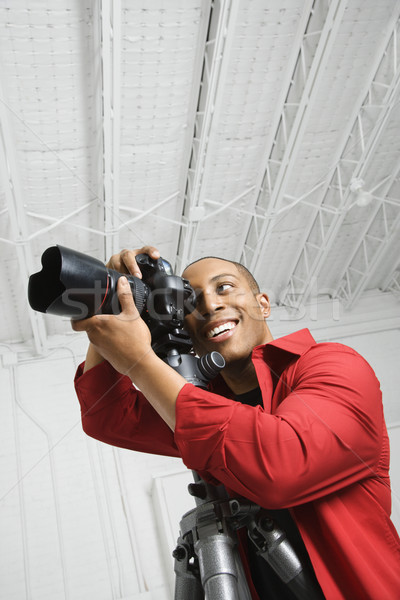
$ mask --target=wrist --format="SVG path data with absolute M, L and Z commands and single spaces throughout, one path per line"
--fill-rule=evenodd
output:
M 125 369 L 124 372 L 132 381 L 136 381 L 141 378 L 145 378 L 152 370 L 156 369 L 159 364 L 163 362 L 154 352 L 150 345 L 142 349 L 140 352 L 136 349 L 134 353 L 130 356 Z
M 104 357 L 100 355 L 93 346 L 94 345 L 90 344 L 89 345 L 86 356 L 83 372 L 85 372 L 104 361 Z

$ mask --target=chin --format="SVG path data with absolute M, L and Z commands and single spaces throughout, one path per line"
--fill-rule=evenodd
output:
M 227 366 L 234 366 L 239 368 L 245 366 L 251 359 L 251 353 L 236 353 L 234 352 L 230 353 L 229 351 L 225 352 L 222 349 L 220 352 L 224 358 Z

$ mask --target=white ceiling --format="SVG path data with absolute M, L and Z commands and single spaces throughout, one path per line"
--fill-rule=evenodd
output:
M 387 295 L 400 292 L 400 84 L 400 4 L 397 0 L 152 0 L 0 0 L 0 194 L 1 304 L 3 309 L 0 342 L 33 342 L 39 352 L 48 337 L 71 330 L 65 320 L 36 313 L 29 308 L 26 291 L 28 276 L 40 268 L 40 256 L 46 248 L 59 243 L 104 260 L 119 249 L 154 244 L 179 272 L 189 260 L 212 254 L 241 261 L 249 267 L 276 304 L 296 305 L 314 296 L 331 296 L 354 308 L 366 292 L 376 289 Z

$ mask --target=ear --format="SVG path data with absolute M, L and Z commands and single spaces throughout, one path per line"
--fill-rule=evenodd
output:
M 256 297 L 263 314 L 263 316 L 265 319 L 269 317 L 271 312 L 270 308 L 270 304 L 268 295 L 265 293 L 258 293 Z

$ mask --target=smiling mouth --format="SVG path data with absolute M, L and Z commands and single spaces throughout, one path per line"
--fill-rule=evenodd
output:
M 208 339 L 212 339 L 217 337 L 233 329 L 238 325 L 235 321 L 229 321 L 227 322 L 215 327 L 206 333 L 207 340 Z

